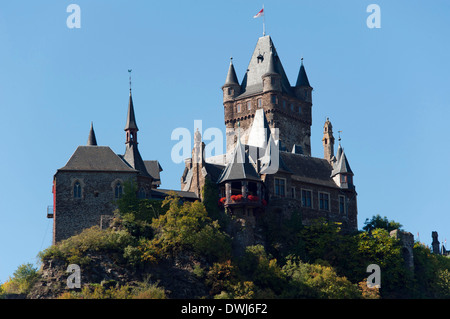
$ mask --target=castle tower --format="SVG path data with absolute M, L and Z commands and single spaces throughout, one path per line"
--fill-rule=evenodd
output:
M 324 125 L 323 137 L 322 141 L 324 150 L 324 158 L 328 160 L 331 163 L 334 156 L 334 144 L 335 140 L 333 135 L 332 126 L 332 125 L 328 118 L 327 119 Z
M 234 66 L 230 63 L 226 82 L 222 89 L 224 93 L 223 101 L 225 118 L 227 154 L 231 154 L 236 146 L 238 131 L 237 123 L 240 122 L 242 143 L 247 144 L 256 110 L 263 109 L 270 129 L 279 128 L 279 133 L 278 139 L 283 147 L 290 150 L 296 145 L 303 150 L 303 154 L 311 157 L 311 145 L 310 141 L 312 120 L 311 113 L 312 104 L 311 99 L 311 89 L 303 63 L 301 66 L 296 86 L 291 86 L 275 47 L 270 36 L 264 36 L 259 38 L 247 69 L 240 86 L 234 71 Z
M 125 153 L 122 158 L 130 167 L 138 171 L 138 180 L 137 178 L 138 186 L 143 189 L 139 191 L 142 193 L 150 194 L 151 185 L 153 180 L 153 178 L 148 172 L 145 164 L 142 158 L 138 149 L 138 142 L 137 137 L 138 127 L 136 123 L 132 94 L 130 89 L 127 118 L 125 127 L 124 131 L 126 132 L 126 142 L 125 140 L 126 148 Z

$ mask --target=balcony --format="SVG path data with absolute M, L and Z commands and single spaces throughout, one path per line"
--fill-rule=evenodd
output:
M 246 197 L 241 196 L 243 195 L 231 195 L 228 201 L 226 197 L 221 198 L 219 201 L 219 205 L 224 205 L 225 207 L 242 206 L 253 206 L 255 207 L 266 206 L 267 204 L 266 200 L 262 199 L 257 196 L 249 195 Z
M 54 214 L 54 206 L 47 206 L 47 218 L 53 218 Z

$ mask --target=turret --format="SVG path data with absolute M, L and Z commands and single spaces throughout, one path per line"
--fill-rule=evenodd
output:
M 240 94 L 240 86 L 238 82 L 237 76 L 232 62 L 232 58 L 230 58 L 230 63 L 228 72 L 225 83 L 222 87 L 223 93 L 223 99 L 224 103 L 230 101 L 231 101 L 237 96 Z
M 298 98 L 306 102 L 312 103 L 312 92 L 313 88 L 310 85 L 303 63 L 303 57 L 301 60 L 301 65 L 297 79 L 296 85 L 295 88 L 295 93 L 297 97 Z
M 275 60 L 275 58 L 272 47 L 271 48 L 268 64 L 267 71 L 266 73 L 262 75 L 263 85 L 263 92 L 274 91 L 281 91 L 281 76 L 276 70 L 274 58 Z
M 322 141 L 324 150 L 324 158 L 330 162 L 331 164 L 334 156 L 334 144 L 335 140 L 333 135 L 332 126 L 332 125 L 328 118 L 327 119 L 324 125 L 323 137 Z
M 339 144 L 337 153 L 336 160 L 333 165 L 333 168 L 331 176 L 335 182 L 340 188 L 347 189 L 354 189 L 353 178 L 353 173 L 351 169 L 346 156 L 340 144 Z
M 95 133 L 93 128 L 93 124 L 91 121 L 91 125 L 89 134 L 87 144 L 87 146 L 97 146 L 97 143 Z

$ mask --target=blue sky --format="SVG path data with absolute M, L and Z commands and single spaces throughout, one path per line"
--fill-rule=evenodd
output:
M 99 145 L 107 145 L 121 155 L 125 149 L 125 123 L 128 95 L 128 69 L 133 69 L 133 98 L 139 129 L 139 148 L 144 159 L 158 159 L 162 166 L 162 188 L 179 189 L 184 165 L 172 163 L 170 156 L 171 149 L 176 142 L 169 139 L 174 128 L 183 127 L 193 130 L 194 120 L 202 120 L 202 128 L 215 127 L 224 130 L 221 87 L 232 55 L 238 78 L 242 79 L 257 41 L 262 34 L 262 18 L 252 19 L 262 6 L 261 1 L 81 1 L 31 1 L 17 0 L 0 3 L 0 108 L 3 143 L 0 159 L 0 282 L 4 282 L 21 263 L 36 262 L 36 254 L 51 244 L 52 219 L 46 219 L 46 206 L 52 204 L 51 186 L 54 173 L 65 164 L 77 147 L 86 143 L 90 125 L 93 120 Z M 358 226 L 362 227 L 366 218 L 379 214 L 399 222 L 425 244 L 431 245 L 431 231 L 438 231 L 441 242 L 449 236 L 450 212 L 450 153 L 447 124 L 450 117 L 449 2 L 445 0 L 421 1 L 344 0 L 340 1 L 306 0 L 264 1 L 266 16 L 266 31 L 272 38 L 291 84 L 295 83 L 302 56 L 313 90 L 312 154 L 317 157 L 324 156 L 321 142 L 323 122 L 329 116 L 335 131 L 342 130 L 342 143 L 353 171 L 358 194 Z M 372 3 L 379 4 L 381 11 L 381 29 L 371 29 L 366 26 L 367 6 Z M 66 7 L 73 2 L 81 7 L 81 28 L 68 29 Z

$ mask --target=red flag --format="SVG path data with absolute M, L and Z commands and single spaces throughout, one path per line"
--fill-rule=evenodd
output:
M 264 15 L 264 8 L 260 10 L 254 17 L 255 18 L 257 18 Z

